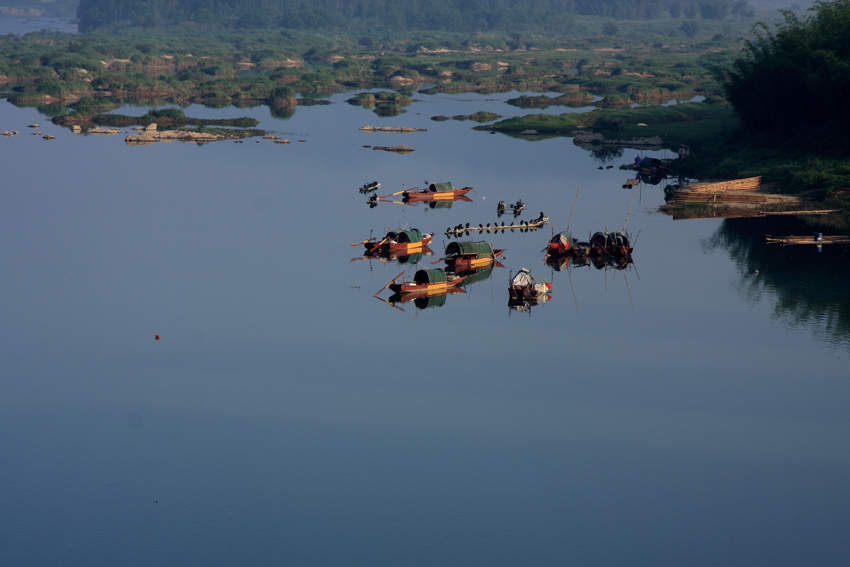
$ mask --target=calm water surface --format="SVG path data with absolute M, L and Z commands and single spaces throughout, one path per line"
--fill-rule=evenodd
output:
M 76 21 L 70 18 L 48 17 L 0 17 L 0 35 L 12 34 L 20 36 L 33 32 L 46 31 L 68 33 L 77 33 L 78 29 Z
M 792 221 L 674 221 L 656 211 L 664 196 L 659 186 L 621 189 L 628 174 L 615 166 L 634 160 L 636 149 L 602 162 L 567 138 L 527 140 L 471 130 L 472 122 L 431 122 L 434 115 L 521 112 L 503 103 L 510 95 L 417 96 L 405 115 L 385 120 L 334 95 L 329 106 L 301 107 L 288 119 L 273 118 L 266 109 L 185 109 L 188 116 L 252 116 L 291 145 L 266 140 L 189 145 L 175 142 L 130 148 L 121 136 L 76 135 L 53 125 L 35 110 L 0 103 L 0 129 L 21 132 L 0 140 L 0 298 L 0 564 L 5 566 L 64 565 L 732 565 L 844 565 L 850 551 L 850 425 L 848 255 L 842 248 L 767 247 L 763 236 L 801 231 Z M 487 235 L 496 247 L 506 249 L 505 267 L 434 308 L 395 310 L 371 296 L 407 266 L 359 259 L 354 242 L 406 225 L 437 233 L 426 266 L 440 257 L 449 225 L 494 222 L 497 201 L 528 203 L 525 220 L 545 211 L 553 223 L 539 232 Z M 578 235 L 624 225 L 636 239 L 635 265 L 626 270 L 550 270 L 541 252 L 552 232 L 565 229 L 580 185 L 570 229 Z M 474 186 L 473 201 L 442 210 L 385 203 L 370 210 L 357 188 L 378 179 L 385 195 L 427 180 Z M 508 310 L 508 274 L 524 267 L 553 284 L 552 301 L 524 313 Z M 367 124 L 428 128 L 417 134 L 363 133 Z M 405 156 L 363 146 L 401 144 L 416 148 Z

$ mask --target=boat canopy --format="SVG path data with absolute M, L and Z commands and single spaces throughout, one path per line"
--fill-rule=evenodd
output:
M 530 273 L 530 269 L 522 268 L 513 278 L 511 282 L 513 286 L 520 287 L 525 287 L 533 285 L 534 281 Z
M 592 235 L 590 242 L 591 246 L 602 248 L 608 248 L 611 244 L 610 235 L 606 233 L 601 232 L 597 232 Z
M 563 231 L 553 237 L 550 242 L 553 244 L 563 244 L 567 248 L 571 248 L 575 245 L 575 241 L 571 234 L 565 231 Z
M 423 236 L 421 232 L 417 229 L 413 228 L 413 229 L 399 231 L 396 235 L 396 242 L 401 243 L 414 243 L 423 241 Z
M 445 283 L 447 280 L 447 275 L 445 271 L 438 268 L 439 269 L 418 270 L 414 276 L 414 282 L 417 284 L 422 284 Z
M 461 242 L 451 242 L 446 248 L 446 255 L 450 256 L 454 255 L 459 256 L 473 256 L 479 258 L 489 258 L 493 256 L 493 250 L 491 244 L 485 241 L 465 241 Z
M 612 245 L 619 246 L 629 246 L 629 238 L 625 233 L 617 231 L 608 234 L 609 240 Z
M 430 183 L 427 189 L 431 192 L 440 192 L 453 191 L 454 189 L 453 185 L 449 181 L 444 183 Z
M 591 246 L 607 249 L 613 247 L 629 246 L 630 245 L 628 236 L 622 232 L 617 231 L 608 233 L 597 232 L 592 235 L 590 242 Z

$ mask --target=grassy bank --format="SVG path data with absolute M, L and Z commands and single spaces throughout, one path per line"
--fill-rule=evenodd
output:
M 488 126 L 479 126 L 475 129 L 517 134 L 531 129 L 543 135 L 574 135 L 579 132 L 594 132 L 602 134 L 609 141 L 628 140 L 645 137 L 660 137 L 665 147 L 675 150 L 682 144 L 690 146 L 696 151 L 700 150 L 704 142 L 721 133 L 740 126 L 732 108 L 727 105 L 718 103 L 685 103 L 669 106 L 652 106 L 632 108 L 613 108 L 599 109 L 586 113 L 567 113 L 559 115 L 535 114 L 507 119 Z

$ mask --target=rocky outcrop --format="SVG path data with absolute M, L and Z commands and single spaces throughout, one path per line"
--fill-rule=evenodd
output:
M 102 128 L 98 127 L 96 128 L 88 129 L 87 133 L 91 134 L 106 135 L 114 135 L 118 134 L 122 131 L 116 128 Z M 79 128 L 79 126 L 76 127 Z
M 157 131 L 148 129 L 140 134 L 129 134 L 124 141 L 129 145 L 146 145 L 162 141 L 166 142 L 176 140 L 186 142 L 203 143 L 228 139 L 223 135 L 177 130 L 171 130 Z
M 402 145 L 400 146 L 375 146 L 371 149 L 376 150 L 380 150 L 398 153 L 409 153 L 414 151 L 414 149 L 407 146 Z
M 360 128 L 361 131 L 368 132 L 402 133 L 409 133 L 425 131 L 427 130 L 425 129 L 406 127 L 385 127 L 365 126 Z
M 601 133 L 579 132 L 574 137 L 573 143 L 578 146 L 587 149 L 598 149 L 604 146 L 611 146 L 635 148 L 653 150 L 660 150 L 663 146 L 663 141 L 659 136 L 645 137 L 637 137 L 629 139 L 606 139 Z

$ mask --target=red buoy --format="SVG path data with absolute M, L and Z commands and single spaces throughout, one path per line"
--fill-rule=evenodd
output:
M 158 334 L 155 335 L 155 340 L 160 340 L 161 338 L 162 337 Z

